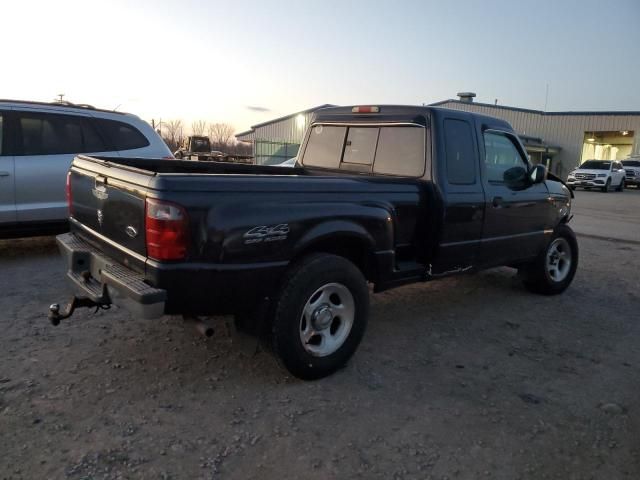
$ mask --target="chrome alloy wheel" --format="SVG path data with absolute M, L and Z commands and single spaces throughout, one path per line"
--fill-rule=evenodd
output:
M 355 315 L 355 302 L 353 296 L 347 287 L 339 283 L 328 283 L 316 290 L 307 301 L 301 316 L 299 330 L 300 339 L 305 350 L 313 356 L 322 357 L 330 355 L 336 351 L 344 344 L 353 326 Z
M 565 238 L 556 238 L 550 245 L 547 251 L 546 260 L 546 269 L 549 276 L 554 282 L 561 282 L 566 278 L 570 271 L 572 262 L 572 256 L 571 247 Z

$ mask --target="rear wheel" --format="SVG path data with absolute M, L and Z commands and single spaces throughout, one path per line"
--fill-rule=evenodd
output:
M 307 380 L 322 378 L 334 372 L 345 364 L 357 349 L 365 331 L 368 317 L 369 297 L 367 282 L 360 270 L 351 262 L 343 257 L 327 254 L 313 254 L 294 265 L 287 275 L 275 307 L 271 335 L 273 350 L 282 365 L 294 376 Z
M 562 293 L 570 284 L 574 278 L 578 263 L 578 244 L 574 233 L 569 226 L 562 224 L 557 227 L 547 247 L 539 254 L 538 258 L 524 268 L 525 286 L 532 292 L 550 295 Z

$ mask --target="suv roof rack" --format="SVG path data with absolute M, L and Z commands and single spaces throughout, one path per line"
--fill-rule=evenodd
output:
M 78 104 L 64 100 L 60 101 L 47 102 L 37 101 L 24 100 L 4 99 L 0 99 L 0 102 L 5 102 L 22 104 L 29 105 L 54 106 L 69 108 L 73 108 L 93 110 L 98 111 L 112 113 L 123 114 L 125 113 L 113 110 L 101 109 L 97 108 L 92 105 L 88 104 Z

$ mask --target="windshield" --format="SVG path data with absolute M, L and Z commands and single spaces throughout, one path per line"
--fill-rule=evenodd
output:
M 624 166 L 631 167 L 640 167 L 640 161 L 632 160 L 625 160 L 627 161 L 622 161 L 622 163 Z
M 605 170 L 609 170 L 611 166 L 611 162 L 609 161 L 600 161 L 590 160 L 592 161 L 587 161 L 580 165 L 579 169 L 590 169 Z

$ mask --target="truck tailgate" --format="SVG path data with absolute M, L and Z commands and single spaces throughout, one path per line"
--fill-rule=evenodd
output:
M 88 170 L 72 168 L 69 173 L 69 188 L 71 199 L 71 216 L 77 222 L 118 245 L 146 258 L 145 233 L 145 189 L 122 181 L 117 178 L 118 168 L 103 169 L 99 168 Z

